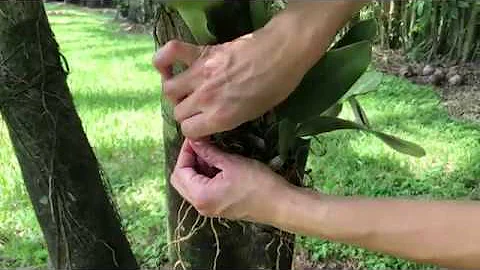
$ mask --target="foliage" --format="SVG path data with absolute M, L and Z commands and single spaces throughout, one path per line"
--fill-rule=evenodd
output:
M 420 160 L 406 156 L 398 155 L 377 143 L 373 137 L 344 131 L 327 134 L 321 137 L 313 147 L 309 165 L 312 171 L 309 185 L 327 194 L 353 196 L 418 198 L 423 199 L 478 199 L 479 190 L 480 160 L 479 142 L 480 131 L 478 124 L 459 122 L 450 119 L 445 109 L 439 106 L 439 97 L 430 87 L 420 87 L 405 80 L 386 75 L 378 91 L 358 98 L 369 113 L 374 127 L 381 128 L 398 134 L 408 129 L 407 139 L 421 141 L 428 154 Z M 300 238 L 299 242 L 301 246 L 307 249 L 314 258 L 323 261 L 328 260 L 353 261 L 366 269 L 438 269 L 430 266 L 419 265 L 351 246 L 309 238 Z M 345 110 L 340 117 L 347 119 L 353 119 L 353 113 Z
M 308 136 L 314 136 L 318 134 L 348 127 L 354 129 L 369 131 L 364 113 L 359 104 L 354 98 L 350 98 L 350 102 L 359 119 L 364 120 L 356 124 L 352 123 L 347 125 L 345 120 L 340 126 L 341 119 L 330 119 L 331 121 L 314 121 L 318 117 L 325 120 L 324 113 L 338 102 L 350 89 L 366 70 L 371 60 L 371 46 L 376 32 L 374 19 L 360 22 L 352 26 L 349 30 L 304 77 L 297 89 L 281 104 L 274 111 L 274 115 L 277 119 L 279 126 L 279 142 L 278 146 L 280 155 L 285 163 L 289 151 L 293 156 L 293 143 L 300 134 L 290 131 L 297 125 L 304 129 L 312 123 L 316 126 L 309 128 Z M 201 1 L 180 2 L 175 1 L 169 4 L 178 10 L 189 26 L 208 25 L 206 13 L 211 5 L 206 5 Z M 418 146 L 384 134 L 376 131 L 371 131 L 389 145 L 400 152 L 417 156 L 422 156 L 426 153 Z M 251 17 L 258 21 L 253 23 L 259 28 L 267 22 L 268 12 L 264 5 L 258 3 L 251 8 Z M 190 28 L 196 39 L 203 44 L 209 43 L 213 39 L 208 27 L 196 28 Z
M 460 61 L 473 61 L 480 58 L 480 2 L 473 0 L 446 0 L 442 1 L 432 0 L 412 0 L 408 1 L 378 1 L 369 8 L 376 11 L 377 17 L 381 22 L 380 27 L 380 45 L 385 48 L 402 48 L 411 58 L 419 60 Z

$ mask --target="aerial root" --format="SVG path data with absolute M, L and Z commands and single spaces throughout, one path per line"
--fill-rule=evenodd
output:
M 177 260 L 174 264 L 173 269 L 179 269 L 186 270 L 188 269 L 187 265 L 188 263 L 183 260 L 181 252 L 181 244 L 189 240 L 198 233 L 201 229 L 204 229 L 206 225 L 209 220 L 210 229 L 215 240 L 214 244 L 216 248 L 215 256 L 213 262 L 212 270 L 217 270 L 217 264 L 221 251 L 220 238 L 216 227 L 215 220 L 219 224 L 228 229 L 232 228 L 224 219 L 218 218 L 210 218 L 197 214 L 195 221 L 185 235 L 181 234 L 185 230 L 184 226 L 189 214 L 193 208 L 190 204 L 188 207 L 184 207 L 187 203 L 184 199 L 181 204 L 177 213 L 177 225 L 174 231 L 174 240 L 168 243 L 166 246 L 167 247 L 174 245 L 177 258 Z M 184 212 L 184 208 L 186 208 Z
M 215 238 L 216 251 L 215 258 L 213 264 L 213 268 L 211 269 L 216 270 L 217 268 L 217 262 L 221 251 L 220 247 L 220 243 L 219 239 L 218 234 L 214 225 L 214 219 L 212 218 L 210 218 L 210 226 L 213 234 Z

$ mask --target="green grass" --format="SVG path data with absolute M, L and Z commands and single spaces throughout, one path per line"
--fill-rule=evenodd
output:
M 144 266 L 155 267 L 165 259 L 165 222 L 166 214 L 163 169 L 164 164 L 160 101 L 160 79 L 150 64 L 154 48 L 151 36 L 126 34 L 107 16 L 74 8 L 54 5 L 48 8 L 66 11 L 50 17 L 54 31 L 71 68 L 69 83 L 87 135 L 112 185 L 130 241 L 137 257 Z M 311 155 L 309 165 L 312 170 L 312 185 L 326 193 L 350 195 L 444 198 L 479 198 L 478 185 L 480 170 L 480 133 L 478 125 L 450 119 L 433 90 L 428 87 L 419 87 L 398 78 L 387 76 L 378 92 L 360 99 L 376 128 L 422 144 L 429 154 L 425 158 L 417 159 L 395 153 L 374 137 L 357 132 L 335 132 L 322 137 L 313 147 L 315 155 Z M 41 234 L 23 184 L 18 165 L 14 156 L 5 126 L 0 122 L 0 268 L 16 267 L 46 264 L 47 255 Z M 309 238 L 299 238 L 299 244 L 308 250 L 315 259 L 355 260 L 367 269 L 429 269 L 429 267 L 417 265 L 352 247 Z M 352 117 L 348 112 L 343 116 Z
M 312 170 L 313 185 L 326 193 L 344 195 L 362 195 L 374 197 L 406 197 L 444 199 L 478 199 L 480 175 L 480 129 L 478 124 L 457 121 L 450 119 L 434 91 L 429 87 L 421 87 L 395 77 L 386 76 L 378 92 L 360 99 L 374 127 L 420 144 L 425 148 L 428 156 L 418 159 L 398 154 L 384 145 L 373 136 L 355 132 L 341 131 L 329 134 L 321 138 L 321 144 L 314 144 L 313 151 L 326 154 L 322 157 L 311 156 L 309 165 Z M 318 259 L 357 259 L 360 264 L 368 269 L 429 269 L 429 267 L 411 264 L 388 256 L 383 256 L 348 246 L 312 239 L 301 238 L 300 242 Z M 349 110 L 345 110 L 344 117 L 350 117 Z

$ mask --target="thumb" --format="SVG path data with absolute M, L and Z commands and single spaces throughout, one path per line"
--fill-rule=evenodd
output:
M 158 50 L 153 59 L 153 64 L 166 80 L 172 76 L 171 71 L 171 67 L 175 62 L 179 61 L 187 66 L 191 66 L 200 56 L 202 52 L 202 47 L 187 43 L 176 40 L 170 41 L 160 49 Z
M 209 143 L 205 141 L 190 141 L 191 146 L 194 152 L 202 159 L 210 165 L 215 167 L 219 169 L 224 169 L 227 162 L 231 159 L 231 155 L 222 151 L 216 147 Z

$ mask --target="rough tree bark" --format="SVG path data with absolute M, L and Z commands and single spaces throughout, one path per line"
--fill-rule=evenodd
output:
M 51 266 L 56 269 L 136 269 L 137 265 L 121 227 L 120 220 L 107 192 L 98 163 L 83 131 L 81 122 L 75 110 L 66 81 L 66 73 L 63 67 L 60 54 L 41 1 L 5 1 L 0 1 L 0 112 L 7 125 L 22 172 L 25 184 L 46 241 L 50 257 Z
M 169 239 L 172 243 L 170 251 L 171 260 L 176 269 L 291 269 L 294 245 L 294 235 L 284 232 L 272 227 L 258 224 L 220 220 L 211 220 L 201 217 L 189 204 L 184 202 L 177 192 L 168 183 L 169 227 Z M 233 131 L 215 135 L 211 138 L 223 150 L 240 154 L 267 162 L 277 154 L 276 150 L 278 142 L 277 131 L 272 131 L 267 115 L 253 122 L 245 124 Z M 249 15 L 249 1 L 225 1 L 223 5 L 209 13 L 209 24 L 220 43 L 252 31 L 251 21 Z M 157 10 L 158 17 L 155 31 L 157 39 L 157 45 L 161 46 L 170 40 L 177 39 L 192 43 L 196 43 L 188 28 L 177 12 L 162 5 Z M 164 124 L 164 146 L 166 159 L 166 176 L 167 182 L 175 165 L 177 156 L 183 140 L 179 127 L 175 122 L 170 104 L 163 99 L 162 104 Z M 295 159 L 290 161 L 280 173 L 291 182 L 297 185 L 301 184 L 308 151 L 308 141 L 299 141 Z M 255 138 L 264 140 L 263 147 Z M 178 73 L 182 68 L 178 66 L 173 69 Z M 192 230 L 196 233 L 188 235 Z
M 469 58 L 473 55 L 473 50 L 475 47 L 475 41 L 476 31 L 480 31 L 479 20 L 480 9 L 480 5 L 479 3 L 475 3 L 475 1 L 472 1 L 472 7 L 470 15 L 470 17 L 466 26 L 466 36 L 465 41 L 463 46 L 462 59 L 461 57 L 462 62 L 467 62 Z

